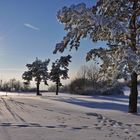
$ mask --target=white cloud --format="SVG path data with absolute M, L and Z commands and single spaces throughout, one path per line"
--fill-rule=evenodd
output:
M 24 26 L 31 29 L 38 31 L 40 29 L 38 28 L 37 27 L 33 25 L 28 23 L 24 23 Z

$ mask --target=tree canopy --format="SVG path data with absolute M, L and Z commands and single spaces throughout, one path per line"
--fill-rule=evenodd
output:
M 79 49 L 78 48 L 80 44 L 80 39 L 88 37 L 94 42 L 100 41 L 107 41 L 108 48 L 104 47 L 90 50 L 87 54 L 87 60 L 94 59 L 98 57 L 103 61 L 102 69 L 103 67 L 105 71 L 105 64 L 106 66 L 106 72 L 112 69 L 112 73 L 115 73 L 112 78 L 116 78 L 125 76 L 130 77 L 132 71 L 137 71 L 139 74 L 140 57 L 139 53 L 140 53 L 139 45 L 140 27 L 140 20 L 139 16 L 140 10 L 139 11 L 140 4 L 139 0 L 137 3 L 136 10 L 133 10 L 133 5 L 134 1 L 126 0 L 121 0 L 117 1 L 111 0 L 99 0 L 95 6 L 89 8 L 83 3 L 77 5 L 73 5 L 69 7 L 64 7 L 58 12 L 57 17 L 59 21 L 65 25 L 64 29 L 68 32 L 61 42 L 57 44 L 54 53 L 58 51 L 63 52 L 65 48 L 69 45 L 71 50 L 73 48 Z M 136 37 L 137 35 L 136 46 L 137 52 L 132 50 L 134 47 L 130 36 L 134 29 L 130 28 L 132 20 L 134 13 L 137 19 L 135 25 L 136 23 Z M 121 74 L 118 72 L 121 71 Z

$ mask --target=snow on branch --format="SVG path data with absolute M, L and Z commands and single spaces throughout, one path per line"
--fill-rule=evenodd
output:
M 69 7 L 64 7 L 57 13 L 57 17 L 60 23 L 63 23 L 65 27 L 64 29 L 68 32 L 66 36 L 64 36 L 63 40 L 59 43 L 56 44 L 56 47 L 53 53 L 62 52 L 63 52 L 68 45 L 70 46 L 70 51 L 73 47 L 74 48 L 77 50 L 80 44 L 80 39 L 88 37 L 89 38 L 93 40 L 91 41 L 104 40 L 109 40 L 116 38 L 120 38 L 121 35 L 124 40 L 125 27 L 123 23 L 122 22 L 118 22 L 115 18 L 111 17 L 107 17 L 103 15 L 101 15 L 93 14 L 93 7 L 87 8 L 85 4 L 83 3 L 77 5 L 73 5 Z

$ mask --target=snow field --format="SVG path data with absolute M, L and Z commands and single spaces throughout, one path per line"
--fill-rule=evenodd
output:
M 61 94 L 57 96 L 53 93 L 46 93 L 41 97 L 37 97 L 33 94 L 20 94 L 20 95 L 16 93 L 12 95 L 8 93 L 8 96 L 1 95 L 0 98 L 0 140 L 55 140 L 53 139 L 60 140 L 120 140 L 140 140 L 140 116 L 127 113 L 128 100 L 128 96 L 95 96 L 95 97 L 75 95 Z

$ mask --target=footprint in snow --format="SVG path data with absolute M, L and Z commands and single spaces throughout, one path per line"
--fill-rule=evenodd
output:
M 77 130 L 81 130 L 83 128 L 81 127 L 72 127 L 72 129 Z
M 11 126 L 13 124 L 9 123 L 2 123 L 0 126 Z
M 101 127 L 97 127 L 99 126 L 95 127 L 96 129 L 101 130 Z
M 135 124 L 133 125 L 140 126 L 140 124 Z
M 68 126 L 66 125 L 59 125 L 59 127 L 66 128 Z
M 138 137 L 140 137 L 140 134 L 137 134 Z
M 85 115 L 92 116 L 98 117 L 100 115 L 96 113 L 85 113 L 87 114 Z
M 56 128 L 56 126 L 45 126 L 48 128 Z
M 44 109 L 51 112 L 54 110 L 48 109 Z
M 89 126 L 82 126 L 83 129 L 85 129 L 89 128 Z

